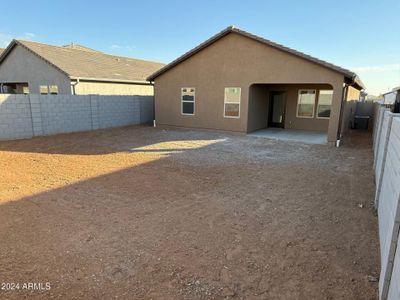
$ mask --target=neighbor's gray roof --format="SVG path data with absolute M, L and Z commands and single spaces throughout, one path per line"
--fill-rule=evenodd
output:
M 204 42 L 198 46 L 189 51 L 170 63 L 165 66 L 148 77 L 148 81 L 153 81 L 157 77 L 175 66 L 208 46 L 216 41 L 229 34 L 233 32 L 252 39 L 262 43 L 280 50 L 302 58 L 307 60 L 338 72 L 349 78 L 353 79 L 360 87 L 364 88 L 362 82 L 360 81 L 355 73 L 351 71 L 319 59 L 298 51 L 282 45 L 263 38 L 237 28 L 230 26 L 225 29 Z
M 400 86 L 396 86 L 398 87 L 395 87 L 391 90 L 394 91 L 400 91 Z
M 80 45 L 56 46 L 30 41 L 13 40 L 0 57 L 0 64 L 14 46 L 19 45 L 32 52 L 71 78 L 87 78 L 93 80 L 131 81 L 145 81 L 148 76 L 165 65 L 155 62 L 136 59 L 111 55 L 100 52 Z

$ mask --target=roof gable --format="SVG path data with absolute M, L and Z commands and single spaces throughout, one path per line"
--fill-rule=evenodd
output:
M 160 68 L 165 65 L 160 63 L 106 54 L 80 45 L 76 47 L 62 47 L 49 45 L 35 42 L 18 40 L 13 40 L 3 53 L 0 56 L 0 64 L 14 47 L 18 45 L 30 51 L 72 79 L 77 78 L 89 78 L 93 80 L 134 81 L 146 81 L 146 77 Z
M 263 38 L 252 34 L 237 28 L 230 26 L 199 45 L 157 71 L 147 78 L 149 81 L 153 81 L 157 77 L 166 72 L 170 69 L 194 55 L 205 48 L 229 34 L 234 33 L 238 34 L 279 50 L 301 58 L 308 61 L 342 74 L 346 77 L 351 79 L 358 80 L 357 84 L 363 87 L 361 82 L 355 73 L 351 71 L 327 62 L 290 48 Z

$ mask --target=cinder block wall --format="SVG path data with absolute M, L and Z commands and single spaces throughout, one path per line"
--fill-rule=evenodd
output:
M 400 239 L 397 239 L 397 243 L 396 248 L 397 250 L 394 259 L 393 267 L 392 272 L 389 289 L 388 290 L 388 295 L 387 299 L 389 300 L 393 300 L 400 299 Z
M 140 99 L 137 97 L 115 96 L 109 96 L 106 98 L 103 96 L 96 96 L 97 103 L 98 109 L 98 120 L 99 128 L 105 128 L 123 126 L 131 124 L 140 124 Z M 109 101 L 109 97 L 113 97 L 113 101 Z
M 153 97 L 139 96 L 138 95 L 140 106 L 140 123 L 149 123 L 153 122 L 154 118 L 154 101 Z
M 35 94 L 27 95 L 16 95 L 0 94 L 0 140 L 9 140 L 25 138 L 30 138 L 34 136 L 48 135 L 60 133 L 93 130 L 100 128 L 105 128 L 152 122 L 153 118 L 154 105 L 153 96 L 101 96 L 63 95 L 39 95 Z
M 31 138 L 33 135 L 31 111 L 29 97 L 25 95 L 16 95 L 0 94 L 0 139 L 4 140 L 11 139 Z
M 41 117 L 43 135 L 48 135 L 67 132 L 83 131 L 92 130 L 90 96 L 82 96 L 60 95 L 55 97 L 51 95 L 40 96 L 36 95 L 30 97 L 39 97 L 40 101 Z M 111 98 L 110 101 L 114 101 Z
M 376 186 L 375 205 L 378 215 L 381 263 L 381 271 L 379 283 L 379 298 L 383 300 L 394 300 L 400 299 L 400 238 L 399 234 L 400 226 L 400 154 L 400 114 L 394 114 L 381 106 L 375 115 L 377 119 L 374 128 L 374 164 L 376 179 Z

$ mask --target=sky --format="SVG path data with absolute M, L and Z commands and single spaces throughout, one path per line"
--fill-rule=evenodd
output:
M 111 54 L 145 59 L 168 63 L 218 32 L 231 25 L 308 54 L 354 71 L 358 74 L 366 86 L 366 91 L 370 94 L 377 95 L 400 85 L 400 0 L 318 0 L 243 1 L 233 0 L 195 1 L 191 0 L 181 1 L 176 0 L 164 1 L 137 1 L 119 0 L 107 1 L 19 0 L 13 10 L 3 12 L 0 22 L 0 47 L 5 47 L 13 38 L 37 41 L 55 45 L 64 45 L 73 42 Z

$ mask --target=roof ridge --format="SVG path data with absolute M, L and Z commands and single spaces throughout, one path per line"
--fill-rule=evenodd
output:
M 126 56 L 122 56 L 110 54 L 109 53 L 101 52 L 102 54 L 110 56 L 119 58 L 123 58 L 127 59 L 140 61 L 147 62 L 156 63 L 165 65 L 165 64 L 161 62 L 155 61 L 139 58 L 135 58 Z
M 15 44 L 20 45 L 25 48 L 29 51 L 43 60 L 66 75 L 66 76 L 70 77 L 72 75 L 67 72 L 67 71 L 56 65 L 32 49 L 27 45 L 24 43 L 28 42 L 29 44 L 29 41 L 21 40 L 14 39 L 7 48 L 7 50 L 10 46 L 10 49 L 13 48 L 12 44 Z M 42 44 L 44 43 L 35 42 L 32 42 L 30 43 Z M 44 45 L 46 45 L 45 43 Z M 3 57 L 2 58 L 3 60 Z
M 73 49 L 80 50 L 88 52 L 101 52 L 101 51 L 93 49 L 93 48 L 88 47 L 81 44 L 78 44 L 73 42 L 70 44 L 60 46 L 67 49 Z
M 0 53 L 0 65 L 8 55 L 15 47 L 19 46 L 23 48 L 63 74 L 70 78 L 98 78 L 102 80 L 106 79 L 110 80 L 129 81 L 146 81 L 147 76 L 161 68 L 164 64 L 157 62 L 150 61 L 134 58 L 111 55 L 103 52 L 87 51 L 69 48 L 32 41 L 18 40 L 14 40 L 7 46 L 6 50 Z
M 339 68 L 350 73 L 354 73 L 352 74 L 355 75 L 355 73 L 348 69 L 335 64 L 331 63 L 327 61 L 308 54 L 290 47 L 284 45 L 265 38 L 261 36 L 248 32 L 239 28 L 233 28 L 232 31 L 248 35 L 253 37 L 257 39 L 260 39 L 272 45 L 270 46 L 274 45 L 277 47 L 282 48 L 282 50 L 289 50 L 289 51 L 302 56 L 330 65 L 334 67 Z
M 100 51 L 80 44 L 74 44 L 90 49 L 94 51 L 88 51 L 80 49 L 73 48 L 68 45 L 61 46 L 49 44 L 42 42 L 26 40 L 17 39 L 16 41 L 24 43 L 33 43 L 42 45 L 47 46 L 54 47 L 66 50 L 70 50 L 79 51 L 86 53 L 95 54 L 100 54 L 118 58 L 122 58 L 127 59 L 141 61 L 145 62 L 156 63 L 165 65 L 164 63 L 157 61 L 150 60 L 146 59 L 130 57 L 126 56 L 116 55 Z

